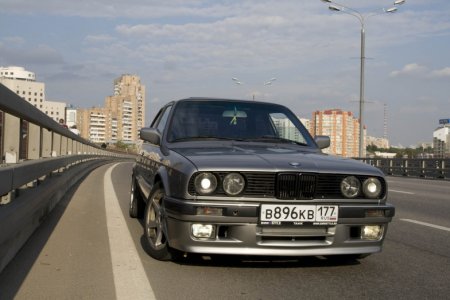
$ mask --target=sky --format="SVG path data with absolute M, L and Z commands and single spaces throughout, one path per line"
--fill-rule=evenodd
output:
M 77 107 L 103 106 L 105 97 L 113 94 L 113 80 L 124 74 L 139 75 L 146 88 L 146 122 L 148 126 L 160 107 L 173 100 L 195 96 L 247 99 L 280 103 L 287 106 L 300 117 L 311 119 L 313 111 L 329 109 L 344 109 L 359 115 L 361 24 L 349 9 L 339 12 L 329 10 L 327 4 L 319 0 L 240 0 L 167 0 L 163 1 L 145 0 L 0 0 L 0 66 L 20 66 L 35 73 L 38 81 L 45 82 L 47 101 L 62 101 Z M 366 35 L 365 48 L 365 101 L 364 117 L 368 135 L 382 137 L 384 133 L 384 119 L 387 119 L 387 135 L 392 145 L 404 147 L 432 141 L 433 131 L 439 126 L 439 119 L 450 118 L 450 0 L 408 0 L 394 13 L 384 13 L 384 9 L 392 8 L 393 1 L 367 0 L 339 0 L 339 4 L 363 14 Z M 231 78 L 238 78 L 243 84 L 237 85 Z M 273 78 L 277 79 L 269 85 L 263 84 Z

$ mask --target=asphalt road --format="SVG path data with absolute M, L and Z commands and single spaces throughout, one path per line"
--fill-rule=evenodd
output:
M 388 179 L 390 191 L 388 200 L 396 206 L 396 216 L 390 226 L 383 251 L 360 261 L 328 260 L 315 257 L 306 257 L 295 259 L 215 256 L 211 257 L 190 256 L 182 262 L 160 262 L 149 257 L 142 248 L 141 241 L 143 228 L 141 221 L 128 218 L 128 205 L 131 167 L 130 163 L 103 166 L 93 172 L 61 202 L 15 258 L 0 275 L 0 299 L 222 299 L 450 299 L 450 182 L 391 177 Z

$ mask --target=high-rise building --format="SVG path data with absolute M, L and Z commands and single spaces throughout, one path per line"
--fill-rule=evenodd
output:
M 358 119 L 354 118 L 352 112 L 346 111 L 339 109 L 330 109 L 332 110 L 317 111 L 313 113 L 310 131 L 313 136 L 322 135 L 329 136 L 331 141 L 330 147 L 322 150 L 323 152 L 344 157 L 359 157 L 359 123 Z M 365 156 L 365 150 L 363 155 Z
M 311 133 L 310 129 L 311 127 L 311 120 L 304 118 L 299 118 L 299 119 L 301 122 L 305 127 L 308 131 L 309 132 Z
M 382 137 L 378 137 L 366 136 L 366 144 L 375 146 L 378 148 L 385 149 L 389 149 L 389 140 L 386 138 Z
M 34 72 L 26 71 L 23 67 L 12 66 L 8 67 L 0 67 L 0 83 L 4 85 L 22 98 L 41 110 L 43 110 L 43 107 L 45 99 L 45 84 L 41 82 L 36 82 L 36 77 Z
M 139 130 L 145 125 L 145 86 L 141 84 L 139 76 L 126 74 L 122 76 L 114 81 L 114 95 L 106 97 L 105 102 L 105 108 L 109 110 L 111 114 L 111 124 L 112 124 L 107 133 L 107 138 L 109 142 L 114 142 L 119 140 L 126 143 L 138 143 L 139 139 Z
M 138 76 L 134 75 L 123 75 L 114 81 L 114 95 L 105 97 L 105 106 L 100 108 L 80 109 L 77 110 L 77 125 L 81 136 L 94 142 L 99 143 L 115 143 L 119 141 L 131 144 L 139 144 L 139 130 L 145 125 L 145 86 L 142 85 Z
M 434 157 L 439 158 L 445 158 L 450 157 L 450 119 L 441 119 L 439 122 L 441 125 L 434 131 L 433 136 L 433 141 Z
M 0 83 L 4 85 L 8 88 L 46 114 L 57 122 L 61 119 L 65 119 L 65 108 L 66 104 L 62 102 L 46 101 L 45 96 L 45 84 L 41 82 L 37 82 L 36 79 L 35 73 L 25 70 L 23 67 L 13 66 L 7 67 L 0 67 Z
M 95 143 L 104 143 L 108 141 L 107 136 L 107 130 L 110 126 L 110 112 L 106 108 L 102 107 L 94 107 L 87 109 L 77 109 L 76 117 L 77 119 L 77 127 L 79 131 L 81 137 L 89 140 Z

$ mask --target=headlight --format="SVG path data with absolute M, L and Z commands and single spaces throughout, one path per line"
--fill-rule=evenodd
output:
M 226 194 L 233 196 L 235 196 L 239 194 L 244 190 L 245 184 L 245 180 L 243 176 L 238 173 L 230 173 L 224 177 L 223 182 L 223 188 Z
M 361 185 L 359 180 L 354 176 L 348 176 L 343 179 L 340 185 L 341 193 L 347 198 L 353 198 L 357 197 L 360 191 L 360 189 Z
M 382 190 L 382 185 L 379 179 L 372 177 L 367 179 L 366 179 L 363 184 L 363 191 L 365 196 L 369 198 L 376 198 L 381 194 Z
M 216 190 L 217 186 L 217 180 L 215 176 L 211 173 L 201 173 L 196 176 L 194 183 L 196 192 L 202 195 L 205 195 L 213 193 Z

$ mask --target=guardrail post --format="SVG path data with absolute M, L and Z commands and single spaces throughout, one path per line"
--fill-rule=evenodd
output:
M 442 160 L 441 163 L 441 167 L 440 174 L 439 178 L 445 178 L 445 160 Z
M 4 147 L 5 163 L 16 163 L 18 162 L 20 142 L 20 119 L 9 114 L 5 112 L 4 117 L 4 131 L 5 135 L 4 140 Z
M 60 156 L 61 144 L 61 135 L 54 132 L 53 133 L 53 138 L 52 153 L 52 157 L 56 157 Z
M 389 170 L 388 174 L 391 175 L 393 174 L 392 168 L 393 166 L 393 160 L 389 160 Z
M 68 138 L 64 136 L 61 136 L 61 146 L 60 155 L 62 156 L 67 155 L 67 148 L 68 142 Z
M 73 153 L 72 149 L 73 145 L 73 140 L 71 138 L 67 138 L 67 155 L 71 155 Z
M 52 132 L 44 128 L 41 129 L 42 140 L 41 149 L 42 149 L 41 156 L 45 158 L 50 157 L 51 157 L 52 145 Z
M 426 162 L 427 161 L 423 160 L 421 162 L 421 169 L 420 171 L 421 177 L 425 177 L 426 176 L 425 171 L 426 166 Z
M 27 159 L 39 159 L 40 143 L 41 138 L 40 137 L 40 127 L 32 123 L 29 123 L 29 127 L 28 132 L 29 135 L 28 140 L 28 152 L 27 150 L 28 155 Z

